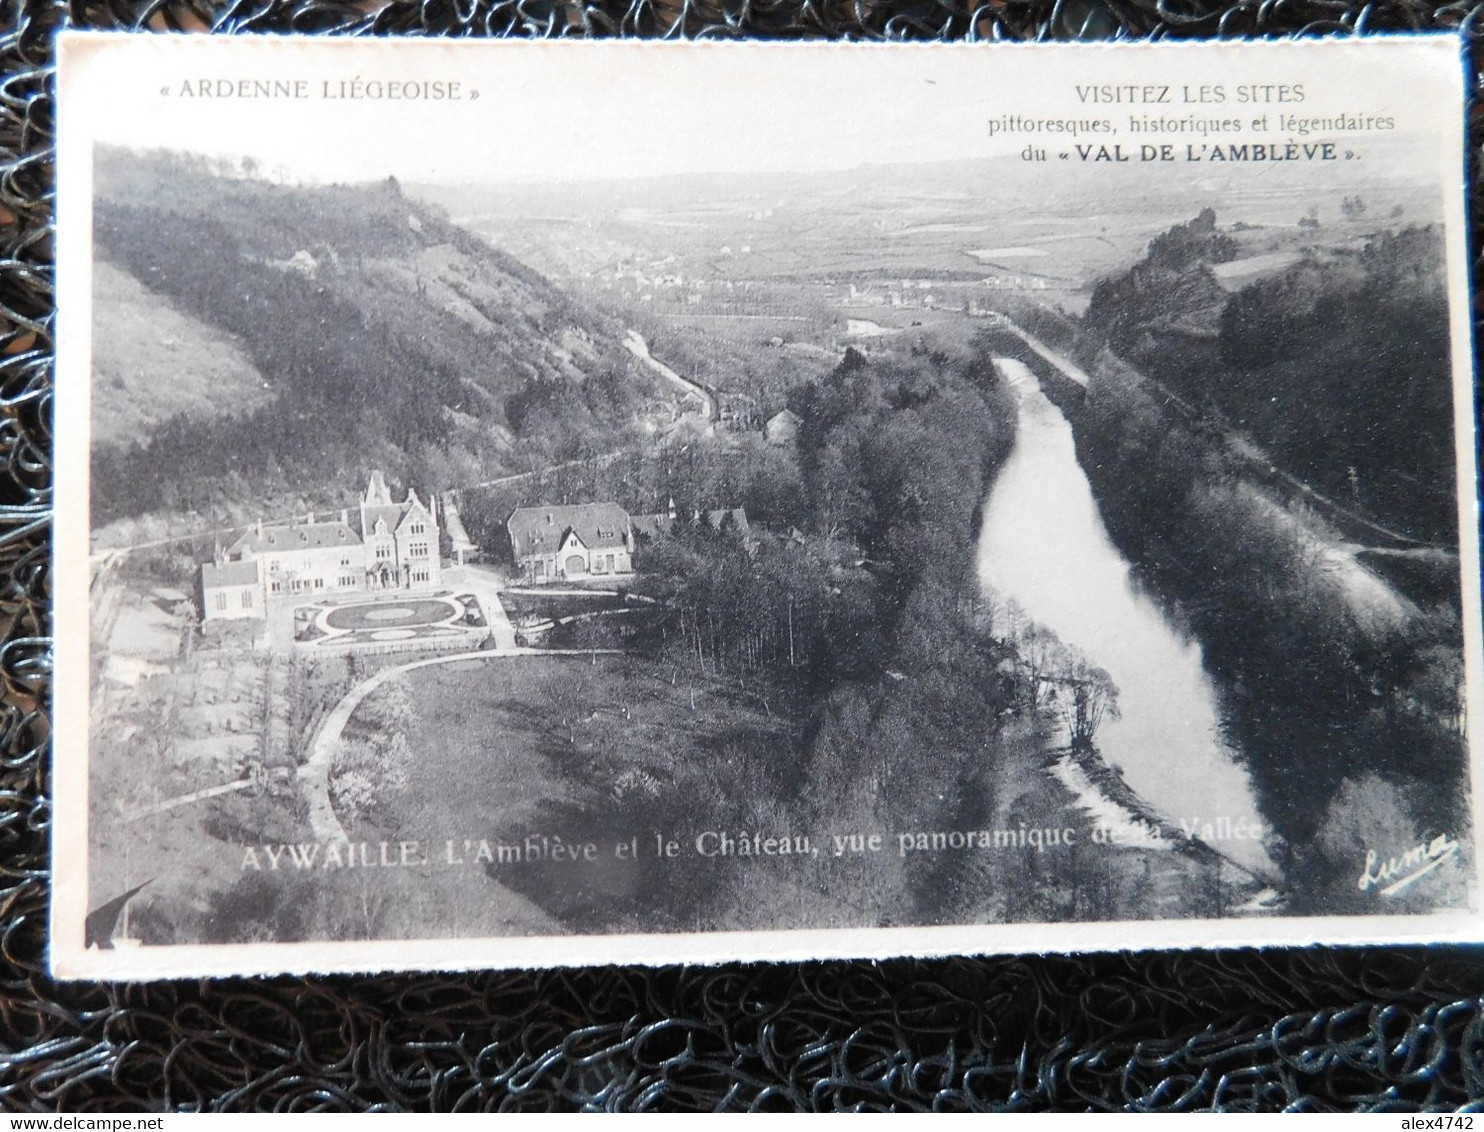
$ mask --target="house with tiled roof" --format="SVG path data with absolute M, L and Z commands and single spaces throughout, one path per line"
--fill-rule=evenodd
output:
M 628 512 L 614 502 L 569 505 L 553 505 L 517 508 L 507 521 L 514 562 L 524 581 L 534 584 L 602 578 L 632 574 L 633 537 Z
M 267 602 L 280 597 L 323 596 L 353 592 L 436 590 L 441 581 L 437 504 L 431 498 L 426 506 L 411 489 L 404 500 L 395 502 L 381 472 L 374 471 L 355 511 L 348 508 L 328 515 L 309 515 L 288 524 L 254 524 L 201 569 L 203 617 L 208 620 L 230 617 L 266 616 Z

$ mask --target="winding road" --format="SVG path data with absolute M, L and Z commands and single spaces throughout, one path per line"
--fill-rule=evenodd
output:
M 630 330 L 622 344 L 631 354 L 660 376 L 701 401 L 701 415 L 706 422 L 711 423 L 716 420 L 716 404 L 714 396 L 703 387 L 686 379 L 652 356 L 646 341 L 637 331 Z

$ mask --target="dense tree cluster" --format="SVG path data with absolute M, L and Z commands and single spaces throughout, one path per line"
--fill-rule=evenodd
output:
M 647 643 L 657 657 L 731 688 L 771 713 L 799 721 L 797 751 L 789 761 L 741 750 L 725 763 L 682 764 L 668 789 L 637 789 L 608 802 L 629 820 L 675 821 L 674 798 L 686 798 L 685 821 L 769 821 L 769 828 L 885 830 L 1064 824 L 1071 819 L 1070 800 L 1045 771 L 1045 751 L 1057 727 L 1045 709 L 1046 678 L 1065 679 L 1065 724 L 1085 747 L 1111 702 L 1106 678 L 1044 636 L 1022 656 L 1021 642 L 1036 636 L 983 593 L 974 568 L 979 504 L 1014 443 L 1015 403 L 981 348 L 956 356 L 922 349 L 909 356 L 867 358 L 852 351 L 827 378 L 798 388 L 789 401 L 803 422 L 796 456 L 806 488 L 799 524 L 785 537 L 763 537 L 750 558 L 728 532 L 682 521 L 675 534 L 642 550 L 642 590 L 660 603 Z M 871 904 L 843 911 L 826 899 L 794 919 L 807 924 L 832 916 L 887 923 L 1148 914 L 1139 872 L 1092 849 L 1047 865 L 1022 853 L 879 856 L 831 864 L 840 891 Z M 713 918 L 756 903 L 744 890 L 748 873 L 727 869 L 688 893 L 699 916 Z M 782 899 L 793 900 L 796 885 L 774 870 Z M 1023 884 L 1028 869 L 1038 877 L 1032 891 Z
M 329 794 L 338 816 L 346 823 L 354 823 L 376 815 L 406 787 L 414 754 L 409 736 L 416 736 L 420 729 L 417 707 L 406 679 L 394 677 L 377 690 L 356 718 L 354 730 L 342 737 L 333 757 L 328 777 Z
M 1451 544 L 1457 532 L 1456 471 L 1452 438 L 1453 396 L 1448 308 L 1441 233 L 1436 227 L 1380 228 L 1358 241 L 1315 241 L 1284 266 L 1281 253 L 1266 253 L 1273 270 L 1254 256 L 1254 280 L 1232 291 L 1219 283 L 1211 268 L 1240 257 L 1236 238 L 1219 230 L 1209 208 L 1191 222 L 1176 226 L 1153 241 L 1145 258 L 1126 272 L 1097 284 L 1083 324 L 1128 360 L 1217 422 L 1253 440 L 1280 470 L 1298 477 L 1338 503 L 1411 538 Z
M 1151 266 L 1173 270 L 1178 270 L 1200 263 L 1222 263 L 1236 259 L 1239 253 L 1238 244 L 1232 237 L 1218 231 L 1216 212 L 1208 206 L 1189 222 L 1178 224 L 1154 238 L 1149 245 L 1146 262 Z
M 791 401 L 802 420 L 797 479 L 807 486 L 793 536 L 766 539 L 752 560 L 739 553 L 735 536 L 704 524 L 681 523 L 676 537 L 662 540 L 644 552 L 644 573 L 656 579 L 674 623 L 663 628 L 692 643 L 699 660 L 721 667 L 780 666 L 813 690 L 878 672 L 909 598 L 925 587 L 961 594 L 977 587 L 971 570 L 978 509 L 986 484 L 1013 443 L 1014 406 L 987 363 L 976 369 L 965 360 L 923 356 L 872 362 L 852 350 L 827 379 L 798 388 Z M 756 478 L 740 487 L 738 499 L 754 515 L 769 513 L 769 487 Z
M 1222 312 L 1218 348 L 1225 379 L 1211 386 L 1212 401 L 1229 420 L 1259 441 L 1280 464 L 1346 504 L 1374 514 L 1413 537 L 1449 542 L 1457 535 L 1457 511 L 1449 321 L 1440 232 L 1430 227 L 1379 234 L 1354 253 L 1307 256 L 1291 270 L 1240 290 Z

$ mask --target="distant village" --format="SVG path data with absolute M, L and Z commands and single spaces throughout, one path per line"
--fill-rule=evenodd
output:
M 651 263 L 620 263 L 584 273 L 583 280 L 599 291 L 614 293 L 641 304 L 681 305 L 697 316 L 724 315 L 782 319 L 798 316 L 796 291 L 780 291 L 772 281 L 740 278 L 719 278 L 677 270 L 673 256 Z M 840 308 L 867 307 L 932 310 L 980 315 L 990 314 L 990 306 L 972 296 L 975 287 L 996 292 L 1047 290 L 1049 279 L 1031 272 L 1009 270 L 986 264 L 994 269 L 971 285 L 930 278 L 889 278 L 866 280 L 822 278 L 818 298 Z M 722 247 L 718 258 L 731 259 L 734 253 L 730 247 Z M 742 244 L 740 253 L 746 255 L 752 249 Z

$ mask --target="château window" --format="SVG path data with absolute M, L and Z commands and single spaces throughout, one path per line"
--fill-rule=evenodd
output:
M 227 610 L 227 595 L 224 593 L 219 593 L 215 595 L 216 607 L 219 612 Z
M 410 525 L 409 533 L 412 535 L 422 535 L 425 531 L 425 527 L 421 522 Z
M 241 596 L 241 604 L 243 609 L 250 609 L 254 607 L 253 592 L 250 590 L 244 590 Z
M 274 593 L 280 593 L 282 590 L 282 582 L 275 580 L 271 584 L 271 591 Z

